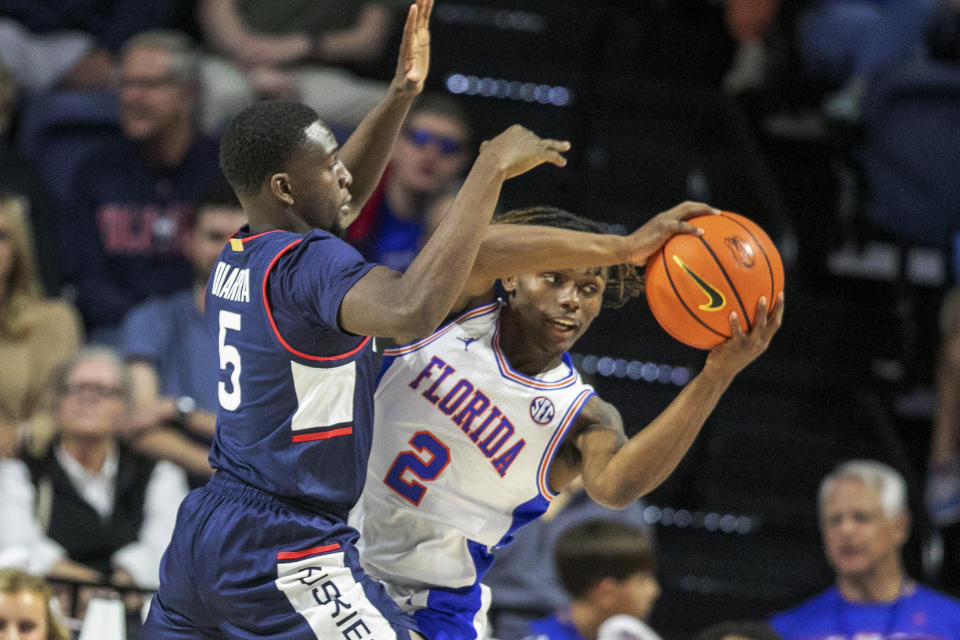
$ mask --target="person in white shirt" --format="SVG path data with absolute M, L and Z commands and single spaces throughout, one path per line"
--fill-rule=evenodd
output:
M 171 463 L 149 459 L 131 451 L 117 437 L 129 410 L 129 386 L 126 366 L 114 350 L 94 346 L 82 350 L 62 367 L 54 379 L 59 435 L 40 456 L 23 453 L 19 459 L 0 459 L 0 566 L 17 565 L 35 575 L 154 589 L 158 585 L 159 563 L 174 526 L 178 506 L 188 491 L 185 472 Z

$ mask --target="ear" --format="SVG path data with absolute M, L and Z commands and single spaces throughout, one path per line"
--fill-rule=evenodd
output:
M 284 173 L 277 173 L 269 176 L 269 188 L 272 195 L 286 205 L 291 206 L 294 204 L 289 174 Z
M 509 293 L 515 292 L 518 286 L 518 276 L 514 276 L 501 277 L 501 283 L 504 289 Z
M 613 611 L 619 592 L 619 584 L 617 580 L 611 577 L 606 577 L 595 584 L 587 591 L 587 599 L 597 608 L 602 611 Z

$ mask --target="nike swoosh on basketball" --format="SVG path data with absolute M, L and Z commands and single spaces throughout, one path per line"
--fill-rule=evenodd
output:
M 675 253 L 672 258 L 693 280 L 702 291 L 708 296 L 709 300 L 706 304 L 699 305 L 699 309 L 707 311 L 716 311 L 722 309 L 725 305 L 725 298 L 720 291 L 708 283 L 683 262 Z

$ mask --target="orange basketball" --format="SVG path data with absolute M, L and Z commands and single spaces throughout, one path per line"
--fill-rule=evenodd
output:
M 645 287 L 647 302 L 658 323 L 674 338 L 692 347 L 709 349 L 730 337 L 729 313 L 735 311 L 744 332 L 750 331 L 755 320 L 757 300 L 762 296 L 766 297 L 769 312 L 784 286 L 784 270 L 779 252 L 767 234 L 751 220 L 735 213 L 724 212 L 718 215 L 699 216 L 690 220 L 691 224 L 704 230 L 703 236 L 685 234 L 673 236 L 647 263 Z

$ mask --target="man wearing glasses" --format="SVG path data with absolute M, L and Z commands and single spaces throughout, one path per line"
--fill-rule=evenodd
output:
M 435 201 L 456 191 L 468 160 L 471 156 L 470 141 L 472 133 L 469 119 L 463 107 L 452 97 L 440 94 L 422 94 L 414 103 L 394 147 L 391 162 L 375 192 L 367 202 L 359 217 L 349 228 L 346 239 L 357 247 L 368 261 L 379 263 L 400 271 L 405 270 L 422 246 L 429 234 L 428 213 Z
M 224 179 L 219 171 L 217 143 L 199 134 L 196 123 L 199 88 L 198 55 L 189 37 L 176 31 L 154 30 L 135 35 L 123 47 L 116 83 L 122 136 L 105 144 L 79 165 L 70 191 L 71 199 L 63 221 L 61 243 L 68 276 L 77 288 L 77 300 L 91 342 L 118 346 L 119 325 L 127 311 L 150 296 L 166 296 L 193 284 L 192 268 L 185 254 L 189 224 L 200 198 Z
M 110 582 L 118 586 L 158 587 L 159 562 L 174 527 L 177 507 L 188 491 L 185 472 L 168 462 L 156 462 L 131 451 L 117 439 L 130 406 L 126 366 L 114 350 L 92 346 L 81 351 L 61 368 L 54 381 L 57 434 L 51 444 L 37 452 L 24 452 L 21 459 L 0 459 L 0 565 L 17 565 L 33 574 L 80 581 Z

